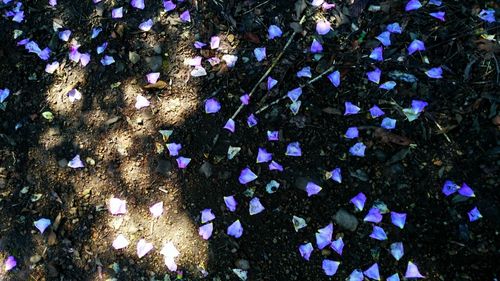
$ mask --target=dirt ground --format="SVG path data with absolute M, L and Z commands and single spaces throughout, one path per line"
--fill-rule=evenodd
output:
M 417 11 L 404 12 L 405 1 L 337 1 L 337 7 L 324 12 L 300 1 L 222 1 L 195 0 L 177 3 L 176 10 L 164 13 L 162 1 L 147 1 L 145 10 L 132 9 L 128 1 L 81 1 L 59 0 L 56 7 L 38 0 L 22 1 L 26 19 L 20 25 L 3 16 L 0 20 L 0 89 L 11 89 L 5 110 L 0 110 L 0 261 L 12 254 L 17 260 L 17 267 L 9 272 L 0 271 L 1 280 L 215 280 L 240 280 L 231 270 L 238 267 L 248 271 L 248 280 L 330 280 L 320 267 L 324 258 L 342 262 L 334 278 L 343 281 L 355 269 L 365 270 L 377 261 L 383 278 L 397 272 L 403 277 L 408 261 L 413 261 L 428 280 L 493 280 L 500 277 L 500 206 L 499 179 L 500 172 L 499 43 L 480 37 L 486 33 L 499 36 L 498 23 L 486 24 L 476 16 L 485 7 L 500 9 L 493 1 L 445 1 L 441 8 L 427 4 Z M 330 249 L 317 250 L 315 232 L 330 223 L 341 208 L 354 215 L 360 223 L 355 231 L 345 230 L 334 223 L 334 237 L 343 237 L 345 247 L 342 257 Z M 372 224 L 362 222 L 367 211 L 378 199 L 391 210 L 409 214 L 403 230 L 392 225 L 387 214 L 381 224 L 390 238 L 384 242 L 371 239 Z M 302 17 L 305 22 L 270 74 L 279 83 L 269 92 L 265 81 L 259 85 L 248 104 L 236 118 L 236 130 L 233 134 L 222 128 L 241 103 L 240 96 L 249 92 L 278 57 Z M 391 91 L 383 91 L 364 77 L 377 65 L 385 74 L 395 70 L 415 74 L 418 83 L 401 82 Z M 185 60 L 199 55 L 205 59 L 224 54 L 238 54 L 239 60 L 232 69 L 223 63 L 207 68 L 208 76 L 192 77 Z M 54 21 L 68 29 L 92 58 L 85 68 L 68 60 L 68 43 L 59 40 L 53 28 Z M 61 67 L 52 75 L 44 71 L 46 63 L 16 44 L 20 39 L 29 37 L 52 50 Z M 379 43 L 375 38 L 391 22 L 399 22 L 405 32 L 392 37 L 392 45 L 384 50 L 384 62 L 375 62 L 367 57 Z M 299 114 L 292 114 L 285 99 L 256 114 L 259 125 L 249 128 L 246 123 L 247 117 L 298 86 L 304 86 Z M 335 88 L 325 76 L 306 86 L 307 78 L 296 78 L 295 73 L 309 65 L 315 77 L 333 65 L 341 72 L 341 87 Z M 332 23 L 333 31 L 321 38 L 324 49 L 321 59 L 307 51 L 316 33 L 316 20 L 325 18 Z M 174 130 L 168 141 L 182 144 L 181 155 L 192 159 L 187 169 L 178 169 L 175 157 L 170 157 L 160 130 Z M 440 190 L 447 179 L 474 188 L 475 198 L 445 197 Z M 176 261 L 182 274 L 167 270 L 159 249 L 170 240 L 181 253 Z M 208 241 L 199 237 L 200 210 L 211 208 L 215 214 L 213 235 Z M 397 128 L 390 132 L 380 128 L 380 119 L 371 119 L 367 110 L 376 103 L 391 117 L 397 119 Z M 365 157 L 354 157 L 347 152 L 356 141 L 344 138 L 346 129 L 358 125 L 360 139 L 367 147 Z M 413 99 L 428 101 L 429 105 L 417 120 L 409 123 L 399 108 L 408 106 Z M 265 164 L 255 164 L 259 147 L 266 148 L 285 171 L 270 171 Z M 112 196 L 127 200 L 127 214 L 113 217 L 106 206 Z M 251 187 L 266 210 L 252 217 L 248 211 L 250 198 L 244 194 Z M 113 55 L 116 63 L 104 67 L 94 49 L 106 40 L 109 44 L 105 53 Z M 406 50 L 414 36 L 425 41 L 427 51 L 409 57 Z M 194 41 L 210 42 L 211 35 L 221 36 L 220 50 L 194 49 Z M 141 237 L 154 244 L 153 252 L 138 259 L 135 245 Z M 161 73 L 162 87 L 148 88 L 144 76 L 155 68 Z M 237 182 L 241 170 L 249 166 L 259 178 L 245 186 Z M 227 235 L 226 228 L 239 218 L 245 231 L 239 240 Z M 406 254 L 397 262 L 388 251 L 390 243 L 403 241 Z M 316 196 L 308 197 L 301 187 L 303 181 L 314 181 L 324 189 Z M 349 200 L 361 191 L 368 197 L 364 211 L 356 212 Z M 223 106 L 218 114 L 205 114 L 204 102 L 214 96 Z M 309 242 L 316 246 L 309 262 L 300 256 L 297 246 Z M 32 223 L 43 216 L 54 222 L 42 236 Z M 302 157 L 284 156 L 288 143 L 300 141 Z M 114 250 L 111 245 L 118 234 L 124 234 L 131 243 L 126 249 Z M 343 116 L 345 102 L 349 100 L 364 110 L 359 115 Z M 153 220 L 148 210 L 152 204 L 162 201 L 165 209 L 162 217 Z M 267 29 L 272 23 L 284 29 L 282 38 L 268 40 Z M 429 79 L 423 71 L 441 64 L 444 79 Z M 339 166 L 342 170 L 342 184 L 326 179 L 323 175 Z M 234 194 L 239 204 L 235 213 L 227 210 L 222 197 Z M 142 33 L 136 26 L 149 17 L 156 21 L 151 31 Z M 138 111 L 134 106 L 137 94 L 147 97 L 151 105 Z M 111 19 L 110 9 L 121 5 L 127 10 L 123 19 Z M 484 218 L 474 222 L 468 221 L 467 212 L 476 205 Z M 82 99 L 71 104 L 65 94 L 74 87 L 82 93 Z M 78 153 L 86 167 L 74 170 L 66 165 Z M 258 63 L 253 55 L 254 48 L 266 46 L 267 58 Z M 307 227 L 296 232 L 292 223 L 293 215 L 306 219 Z M 281 184 L 274 194 L 266 193 L 265 185 L 273 179 Z M 427 14 L 439 10 L 446 11 L 446 22 L 440 22 Z M 266 131 L 279 130 L 280 141 L 268 142 Z M 242 148 L 234 159 L 227 160 L 228 146 Z M 190 10 L 191 23 L 180 22 L 179 13 Z M 90 40 L 91 29 L 100 26 L 104 29 L 96 39 Z M 55 116 L 51 122 L 41 115 L 49 110 Z M 132 51 L 141 58 L 135 64 L 129 59 Z M 369 12 L 368 6 L 381 6 L 383 11 Z M 12 39 L 15 29 L 24 31 L 20 38 Z M 2 15 L 13 3 L 0 5 Z

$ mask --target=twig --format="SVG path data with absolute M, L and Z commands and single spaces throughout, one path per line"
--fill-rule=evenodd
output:
M 271 0 L 266 0 L 268 1 L 265 1 L 248 10 L 243 13 L 243 15 L 245 15 L 251 12 L 257 8 L 258 8 L 268 3 Z
M 450 143 L 452 143 L 451 139 L 450 139 L 446 133 L 446 132 L 443 128 L 435 119 L 431 114 L 427 113 L 424 115 L 430 118 L 428 119 L 431 119 L 435 124 L 443 135 L 445 136 L 446 140 Z
M 500 84 L 500 69 L 498 61 L 495 54 L 493 54 L 493 58 L 495 62 L 496 66 L 497 75 L 496 77 L 496 81 L 497 85 Z

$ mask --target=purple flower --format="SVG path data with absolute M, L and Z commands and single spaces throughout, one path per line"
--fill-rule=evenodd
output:
M 100 60 L 102 61 L 100 61 L 103 66 L 107 66 L 113 64 L 115 61 L 113 57 L 111 56 L 106 55 Z
M 102 28 L 98 27 L 92 29 L 91 38 L 92 39 L 96 38 L 100 33 L 101 31 L 102 33 Z
M 142 258 L 144 256 L 153 249 L 153 245 L 152 243 L 148 243 L 145 239 L 140 239 L 137 244 L 137 252 L 138 258 Z
M 221 109 L 221 105 L 220 104 L 216 99 L 212 98 L 211 98 L 205 101 L 205 111 L 207 114 L 211 114 L 216 113 Z
M 3 89 L 0 89 L 0 103 L 4 102 L 6 99 L 10 94 L 10 90 L 7 88 Z
M 474 191 L 464 182 L 460 188 L 458 189 L 458 193 L 463 196 L 466 197 L 475 197 Z
M 68 97 L 71 103 L 75 102 L 76 100 L 80 100 L 82 98 L 82 94 L 76 89 L 71 89 L 67 94 Z
M 226 129 L 233 133 L 235 132 L 235 122 L 234 120 L 230 118 L 226 123 L 224 127 L 224 129 Z
M 211 236 L 213 232 L 213 223 L 209 223 L 204 225 L 200 227 L 199 228 L 199 234 L 204 240 L 208 240 Z
M 176 4 L 171 1 L 163 1 L 163 5 L 166 12 L 168 12 L 174 10 L 176 8 Z
M 246 168 L 242 170 L 239 177 L 239 182 L 242 184 L 246 184 L 258 178 L 259 177 L 248 168 Z
M 311 5 L 314 5 L 312 6 L 317 7 L 321 6 L 324 2 L 324 0 L 312 0 Z
M 202 67 L 201 66 L 197 66 L 190 72 L 191 76 L 196 77 L 206 76 L 207 74 L 206 70 Z
M 190 162 L 191 160 L 191 158 L 181 157 L 183 156 L 179 157 L 176 160 L 177 163 L 179 168 L 182 169 L 186 168 Z
M 381 214 L 379 209 L 374 207 L 370 209 L 368 213 L 365 217 L 364 220 L 365 222 L 369 222 L 378 223 L 382 221 L 382 214 Z
M 42 235 L 46 229 L 51 225 L 51 221 L 50 219 L 42 218 L 34 222 L 34 226 L 39 230 Z
M 112 18 L 116 19 L 117 18 L 122 18 L 123 16 L 123 7 L 118 7 L 120 8 L 116 8 L 112 10 Z
M 254 215 L 259 213 L 263 211 L 265 209 L 263 205 L 261 203 L 259 199 L 260 198 L 254 197 L 256 198 L 251 199 L 249 203 L 249 213 L 250 215 Z
M 331 30 L 331 26 L 329 22 L 326 20 L 318 20 L 316 26 L 316 30 L 319 35 L 323 35 L 327 34 Z
M 345 103 L 345 110 L 344 115 L 350 115 L 357 114 L 360 110 L 360 108 L 352 104 L 352 103 L 348 101 L 346 102 Z
M 80 57 L 80 63 L 82 67 L 85 67 L 90 61 L 90 54 L 88 53 L 82 53 Z
M 231 224 L 227 229 L 227 234 L 236 238 L 240 238 L 241 237 L 243 233 L 243 229 L 241 224 L 239 220 L 237 220 Z
M 258 124 L 258 121 L 254 114 L 253 113 L 249 115 L 247 119 L 247 124 L 249 127 L 253 127 Z
M 304 67 L 296 73 L 296 76 L 299 78 L 304 77 L 311 78 L 312 76 L 311 70 L 309 66 L 305 67 Z
M 478 207 L 474 207 L 473 209 L 468 212 L 469 221 L 472 222 L 473 222 L 482 218 L 483 217 L 477 208 Z
M 428 77 L 438 79 L 442 78 L 442 68 L 440 67 L 435 67 L 437 68 L 432 68 L 425 72 L 425 73 Z
M 377 263 L 374 263 L 372 266 L 363 272 L 366 277 L 376 280 L 380 280 L 379 268 Z
M 19 23 L 21 23 L 24 19 L 24 11 L 19 11 L 15 13 L 12 19 L 12 21 Z
M 446 180 L 444 184 L 442 189 L 442 193 L 446 195 L 444 196 L 448 196 L 456 192 L 459 188 L 460 187 L 453 182 L 454 181 Z
M 405 278 L 425 278 L 419 271 L 416 265 L 409 261 L 407 267 L 406 273 L 405 274 Z
M 387 277 L 386 281 L 400 281 L 400 279 L 398 273 L 396 273 L 392 275 L 388 277 Z
M 250 100 L 250 96 L 247 94 L 243 94 L 245 95 L 240 96 L 240 101 L 243 103 L 241 104 L 248 105 Z
M 430 0 L 429 3 L 431 5 L 440 6 L 442 5 L 442 1 L 440 0 Z
M 336 168 L 329 173 L 331 173 L 331 177 L 330 178 L 338 183 L 341 183 L 342 181 L 341 168 L 338 167 Z
M 71 61 L 75 62 L 79 62 L 79 61 L 81 57 L 81 53 L 78 51 L 79 45 L 70 45 L 69 50 L 69 52 L 68 56 Z
M 268 29 L 268 37 L 269 39 L 273 39 L 277 37 L 281 37 L 282 35 L 282 31 L 278 26 L 274 25 L 270 25 Z
M 182 145 L 181 144 L 173 143 L 167 143 L 166 146 L 169 152 L 170 156 L 177 156 L 179 155 L 179 151 L 182 147 Z
M 366 147 L 362 142 L 358 142 L 349 149 L 350 154 L 354 156 L 363 157 L 365 156 L 365 151 Z
M 71 30 L 66 30 L 59 32 L 58 37 L 59 35 L 59 39 L 61 39 L 61 40 L 66 42 L 68 41 L 71 34 L 72 33 Z
M 203 47 L 207 45 L 207 44 L 204 43 L 199 41 L 195 41 L 194 46 L 194 47 L 198 49 L 202 49 Z
M 427 102 L 418 100 L 412 100 L 411 107 L 414 113 L 417 114 L 421 113 L 428 104 Z
M 256 163 L 263 163 L 268 162 L 272 160 L 272 154 L 267 152 L 268 151 L 264 148 L 260 148 L 259 146 L 258 153 Z
M 334 276 L 337 271 L 340 264 L 340 262 L 326 259 L 324 259 L 322 263 L 322 267 L 324 271 L 327 276 Z
M 489 23 L 492 23 L 496 21 L 495 16 L 495 10 L 491 9 L 486 10 L 482 9 L 478 15 L 480 19 Z
M 104 52 L 108 45 L 108 42 L 104 42 L 104 43 L 96 48 L 97 54 L 100 54 Z
M 330 247 L 336 252 L 340 255 L 342 255 L 344 244 L 344 243 L 341 236 L 339 238 L 333 241 L 332 242 Z
M 125 248 L 128 246 L 130 242 L 121 234 L 119 234 L 113 242 L 112 244 L 113 248 L 114 248 L 117 250 Z
M 229 195 L 231 196 L 227 196 L 223 197 L 226 207 L 232 212 L 234 212 L 236 210 L 237 204 L 236 200 L 235 200 L 233 195 Z
M 112 197 L 109 201 L 108 208 L 109 212 L 113 215 L 125 214 L 126 212 L 126 202 L 127 201 Z
M 362 281 L 364 280 L 364 276 L 362 271 L 358 269 L 355 269 L 349 276 L 349 277 L 348 281 Z
M 190 22 L 191 20 L 191 19 L 190 15 L 189 10 L 184 11 L 182 14 L 181 12 L 180 18 L 182 22 Z
M 148 99 L 141 95 L 138 95 L 136 98 L 135 108 L 139 110 L 140 109 L 146 107 L 147 107 L 151 104 L 150 103 Z
M 153 217 L 153 218 L 157 218 L 161 216 L 163 212 L 163 202 L 158 202 L 150 207 L 149 210 L 151 213 Z
M 392 81 L 389 81 L 385 82 L 379 86 L 380 89 L 384 89 L 388 91 L 393 89 L 397 84 L 396 82 Z
M 366 73 L 368 80 L 377 84 L 379 84 L 382 71 L 378 68 L 377 68 L 374 70 Z
M 49 0 L 49 5 L 53 7 L 57 5 L 57 0 Z
M 215 220 L 215 216 L 212 211 L 213 210 L 206 208 L 208 209 L 205 209 L 200 212 L 201 214 L 201 223 L 203 224 L 207 222 L 212 221 L 214 218 Z
M 270 165 L 269 163 L 269 170 L 274 170 L 283 171 L 283 166 L 278 163 L 274 161 L 271 161 Z
M 325 10 L 325 11 L 336 7 L 336 4 L 332 3 L 332 4 L 325 2 L 324 1 L 322 5 L 321 5 L 323 10 Z
M 444 11 L 441 11 L 437 12 L 429 13 L 429 15 L 444 22 L 445 20 L 445 13 Z
M 299 246 L 299 251 L 301 255 L 305 260 L 309 261 L 311 253 L 312 253 L 313 249 L 313 247 L 311 243 L 306 243 L 308 244 L 303 244 Z
M 6 260 L 4 264 L 4 269 L 5 271 L 9 271 L 15 267 L 16 267 L 17 263 L 16 259 L 13 256 L 9 256 Z
M 330 244 L 332 239 L 333 229 L 333 225 L 331 222 L 330 224 L 324 227 L 325 228 L 318 229 L 317 233 L 315 234 L 316 238 L 316 242 L 319 249 L 322 249 Z
M 340 73 L 339 71 L 335 71 L 333 72 L 327 76 L 330 81 L 334 86 L 338 88 L 340 85 Z
M 150 73 L 146 75 L 146 78 L 149 84 L 155 84 L 158 80 L 160 76 L 160 73 L 158 72 L 152 72 L 154 73 Z
M 375 48 L 374 48 L 369 57 L 370 58 L 377 61 L 383 61 L 383 47 L 377 47 Z
M 404 250 L 403 243 L 401 242 L 395 242 L 390 245 L 390 251 L 392 256 L 398 261 L 399 261 L 404 254 Z
M 376 37 L 385 47 L 386 45 L 386 47 L 391 45 L 391 41 L 390 36 L 391 33 L 388 31 L 384 31 Z
M 298 87 L 288 92 L 287 95 L 293 102 L 296 102 L 301 95 L 302 93 L 302 88 Z
M 399 213 L 391 211 L 391 220 L 393 224 L 401 229 L 405 228 L 404 227 L 407 215 L 406 213 Z
M 151 30 L 151 29 L 153 25 L 153 20 L 151 19 L 149 19 L 143 22 L 139 25 L 139 29 L 146 32 L 150 30 Z
M 320 42 L 319 42 L 315 39 L 314 38 L 310 48 L 311 53 L 321 53 L 323 50 L 323 48 Z
M 270 76 L 269 76 L 267 80 L 267 89 L 268 91 L 272 89 L 278 82 L 278 81 L 274 79 Z
M 260 48 L 255 48 L 254 50 L 254 54 L 256 58 L 257 61 L 259 62 L 265 59 L 266 57 L 266 48 L 264 47 Z
M 362 211 L 364 207 L 366 200 L 366 196 L 362 193 L 360 192 L 349 201 L 355 206 L 355 207 L 358 211 Z
M 380 109 L 377 105 L 374 105 L 373 107 L 369 109 L 370 115 L 371 113 L 372 118 L 376 118 L 381 116 L 385 114 L 385 112 Z
M 77 168 L 83 168 L 84 166 L 83 162 L 80 160 L 80 156 L 78 155 L 79 154 L 75 155 L 73 159 L 68 162 L 68 167 L 76 169 Z
M 420 40 L 416 39 L 412 41 L 408 47 L 408 54 L 411 55 L 417 51 L 424 51 L 426 50 L 424 42 Z
M 351 139 L 357 138 L 359 136 L 359 132 L 357 128 L 358 127 L 349 127 L 346 132 L 345 135 L 346 138 Z
M 145 7 L 144 0 L 131 0 L 130 3 L 132 7 L 143 10 Z
M 401 34 L 402 32 L 402 30 L 399 24 L 399 23 L 396 22 L 388 25 L 387 24 L 386 30 L 390 32 L 390 33 L 394 33 Z
M 267 136 L 269 141 L 278 141 L 279 139 L 279 131 L 267 131 Z
M 392 129 L 394 129 L 396 126 L 396 120 L 388 117 L 386 117 L 382 120 L 381 125 L 381 127 L 389 130 Z
M 322 189 L 320 186 L 312 182 L 308 182 L 306 186 L 306 191 L 308 195 L 308 197 L 318 194 Z
M 234 66 L 238 59 L 238 57 L 234 55 L 229 55 L 227 54 L 222 56 L 222 60 L 226 62 L 226 64 L 229 68 L 234 67 Z
M 288 156 L 293 156 L 298 157 L 302 155 L 301 149 L 300 147 L 300 143 L 298 142 L 293 142 L 288 144 L 287 149 L 285 155 Z
M 406 5 L 405 10 L 405 11 L 409 12 L 408 11 L 416 10 L 422 7 L 422 4 L 417 0 L 409 0 Z
M 220 45 L 220 37 L 218 36 L 212 36 L 210 41 L 210 45 L 211 49 L 218 49 Z

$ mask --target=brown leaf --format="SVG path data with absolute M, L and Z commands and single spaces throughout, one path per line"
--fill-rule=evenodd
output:
M 244 35 L 244 39 L 248 41 L 256 44 L 260 44 L 260 40 L 258 36 L 255 34 L 250 32 L 246 32 Z
M 477 44 L 477 49 L 485 51 L 489 53 L 500 53 L 500 45 L 492 41 L 485 39 L 480 39 L 475 41 L 476 45 Z
M 153 84 L 149 84 L 144 86 L 145 89 L 163 89 L 167 87 L 169 85 L 165 82 L 160 80 L 158 81 L 157 82 Z
M 403 146 L 407 146 L 411 144 L 412 142 L 411 140 L 407 138 L 390 132 L 381 128 L 376 128 L 375 131 L 374 136 L 384 143 L 391 143 Z

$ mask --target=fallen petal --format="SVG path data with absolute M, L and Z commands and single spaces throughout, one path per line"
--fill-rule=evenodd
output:
M 34 226 L 39 230 L 42 235 L 46 229 L 51 225 L 51 221 L 50 219 L 42 218 L 34 222 Z
M 121 234 L 116 237 L 112 244 L 113 248 L 118 249 L 116 250 L 122 249 L 128 246 L 129 245 L 129 241 Z
M 240 238 L 241 237 L 243 233 L 243 229 L 241 224 L 239 220 L 237 220 L 231 224 L 228 228 L 227 230 L 227 234 L 236 238 Z
M 142 258 L 144 256 L 153 249 L 153 245 L 152 243 L 148 243 L 145 239 L 142 239 L 138 241 L 137 246 L 137 252 L 138 258 Z

